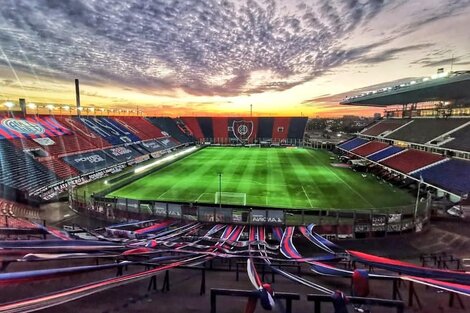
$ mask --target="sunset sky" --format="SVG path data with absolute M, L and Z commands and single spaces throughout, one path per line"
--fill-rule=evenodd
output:
M 336 116 L 346 114 L 369 114 L 383 111 L 378 108 L 368 109 L 338 105 L 339 94 L 354 94 L 353 90 L 399 79 L 429 76 L 442 66 L 449 71 L 452 58 L 454 70 L 470 70 L 470 0 L 393 0 L 313 0 L 309 1 L 239 0 L 180 0 L 176 1 L 112 0 L 2 0 L 0 14 L 0 103 L 25 97 L 28 102 L 74 104 L 74 78 L 80 78 L 82 105 L 112 108 L 140 108 L 148 114 L 169 115 L 245 115 L 252 103 L 255 115 L 281 115 Z

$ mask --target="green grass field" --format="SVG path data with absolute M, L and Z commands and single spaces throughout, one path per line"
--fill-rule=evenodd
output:
M 107 196 L 112 196 L 146 200 L 195 202 L 213 204 L 219 187 L 218 172 L 222 173 L 222 192 L 245 194 L 247 205 L 286 208 L 378 209 L 391 208 L 413 204 L 414 197 L 405 192 L 380 181 L 371 175 L 364 176 L 347 168 L 334 167 L 330 163 L 331 154 L 325 151 L 305 149 L 271 148 L 234 148 L 208 147 L 148 175 L 112 192 Z M 222 204 L 242 204 L 243 197 L 222 197 Z

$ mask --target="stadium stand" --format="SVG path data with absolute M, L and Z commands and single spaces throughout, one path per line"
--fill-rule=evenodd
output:
M 214 133 L 214 139 L 216 143 L 228 143 L 228 119 L 225 117 L 214 117 L 212 118 Z
M 389 145 L 383 142 L 371 141 L 357 148 L 350 151 L 351 152 L 357 155 L 363 156 L 367 156 L 387 148 Z
M 258 118 L 246 117 L 239 117 L 237 118 L 228 118 L 228 134 L 230 142 L 240 142 L 240 141 L 248 143 L 253 143 L 258 137 Z
M 260 117 L 258 120 L 258 126 L 259 124 L 258 131 L 258 136 L 262 141 L 271 140 L 273 132 L 274 122 L 274 118 L 270 117 Z
M 389 147 L 385 149 L 372 154 L 367 157 L 370 160 L 376 162 L 378 162 L 384 159 L 392 156 L 404 150 L 404 149 L 399 147 L 393 146 L 389 146 Z
M 407 120 L 401 119 L 391 119 L 389 120 L 383 120 L 371 126 L 364 129 L 361 133 L 362 135 L 375 136 L 386 135 L 398 128 L 411 121 Z
M 174 147 L 177 146 L 178 142 L 177 142 L 172 138 L 163 138 L 165 139 L 160 139 L 158 140 L 163 147 L 163 149 L 169 149 Z
M 470 191 L 470 169 L 470 161 L 455 159 L 451 159 L 426 169 L 417 172 L 412 175 L 417 178 L 423 177 L 424 181 L 428 183 L 460 195 L 468 194 Z
M 175 120 L 168 117 L 151 117 L 147 119 L 148 121 L 172 137 L 181 143 L 186 143 L 193 142 L 194 138 L 191 137 L 184 133 L 178 126 Z
M 62 160 L 75 168 L 82 173 L 87 173 L 99 170 L 113 165 L 118 162 L 105 153 L 100 150 L 91 152 L 77 154 L 70 156 L 65 156 Z
M 355 138 L 351 139 L 338 145 L 338 147 L 344 150 L 349 151 L 350 151 L 359 147 L 367 143 L 368 141 L 368 140 L 361 138 Z
M 165 137 L 161 132 L 161 130 L 154 125 L 149 122 L 143 117 L 114 117 L 113 119 L 131 131 L 141 139 L 144 140 L 159 138 Z
M 414 119 L 403 127 L 386 136 L 386 138 L 420 144 L 424 144 L 468 122 L 468 119 L 426 119 Z
M 141 154 L 130 146 L 125 146 L 113 147 L 103 150 L 105 153 L 109 155 L 114 159 L 120 162 L 124 162 L 129 161 L 138 157 L 142 155 Z
M 288 137 L 288 133 L 290 118 L 275 118 L 274 121 L 273 129 L 272 134 L 272 139 L 274 142 L 279 141 L 285 141 Z
M 141 147 L 147 151 L 151 153 L 154 152 L 159 151 L 164 149 L 164 147 L 159 141 L 155 140 L 147 140 L 149 141 L 144 141 L 140 143 Z
M 443 144 L 441 147 L 458 150 L 470 152 L 470 125 L 468 125 L 448 135 L 450 140 Z
M 39 220 L 40 218 L 39 210 L 35 209 L 32 207 L 26 205 L 0 198 L 0 216 L 23 217 L 28 218 L 35 219 Z
M 186 126 L 190 131 L 193 137 L 194 137 L 199 140 L 203 139 L 204 137 L 204 135 L 199 125 L 199 123 L 197 119 L 192 117 L 182 117 L 181 119 L 185 124 Z
M 199 125 L 203 135 L 203 138 L 214 138 L 213 127 L 212 122 L 212 118 L 210 117 L 197 117 L 196 119 Z
M 128 143 L 140 141 L 141 139 L 123 126 L 123 125 L 115 121 L 110 118 L 100 117 L 78 117 L 77 119 L 89 128 L 114 145 L 119 145 L 124 143 Z
M 40 160 L 41 163 L 55 173 L 59 178 L 64 179 L 78 175 L 78 171 L 73 168 L 61 160 L 60 159 L 52 158 L 47 158 L 49 159 Z
M 238 117 L 234 118 L 222 117 L 183 117 L 181 119 L 197 139 L 202 139 L 211 140 L 215 143 L 244 142 L 251 143 L 258 140 L 265 141 L 273 141 L 277 142 L 291 140 L 302 140 L 307 122 L 307 118 L 301 117 L 274 118 L 266 117 Z
M 307 121 L 307 118 L 299 117 L 291 117 L 289 126 L 288 131 L 288 138 L 295 139 L 303 139 L 304 134 Z
M 388 167 L 399 171 L 403 173 L 410 173 L 417 170 L 433 164 L 446 159 L 443 156 L 422 151 L 410 149 L 405 151 L 404 152 L 388 158 L 380 163 Z
M 56 120 L 74 132 L 75 136 L 77 137 L 76 141 L 80 140 L 80 143 L 84 144 L 82 139 L 86 141 L 91 143 L 94 147 L 99 148 L 104 148 L 112 146 L 112 145 L 100 136 L 88 128 L 82 123 L 76 119 L 69 116 L 56 116 Z M 81 149 L 82 151 L 86 149 Z
M 0 175 L 0 184 L 2 184 L 19 190 L 26 191 L 32 190 L 45 184 L 54 182 L 57 178 L 54 174 L 27 154 L 22 151 L 17 150 L 14 145 L 7 140 L 0 139 L 0 152 L 1 160 L 0 164 L 1 168 Z

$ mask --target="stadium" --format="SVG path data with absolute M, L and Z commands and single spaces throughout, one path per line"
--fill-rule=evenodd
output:
M 335 96 L 320 94 L 314 101 L 332 97 L 335 109 L 383 110 L 383 116 L 330 118 L 263 112 L 247 102 L 223 102 L 245 108 L 232 114 L 212 108 L 202 114 L 193 114 L 188 108 L 172 107 L 172 114 L 152 114 L 151 108 L 165 109 L 155 104 L 147 110 L 94 105 L 84 100 L 98 95 L 90 87 L 111 88 L 101 81 L 82 84 L 101 72 L 100 64 L 88 59 L 85 67 L 98 66 L 74 79 L 74 103 L 54 104 L 30 101 L 27 96 L 5 99 L 0 110 L 0 312 L 209 312 L 213 313 L 246 312 L 466 312 L 470 306 L 470 235 L 468 228 L 470 217 L 470 71 L 437 69 L 437 73 L 419 77 L 400 76 L 396 81 L 361 87 Z M 238 77 L 228 83 L 209 92 L 212 97 L 230 97 L 227 90 L 236 85 Z M 134 57 L 118 62 L 123 67 L 122 78 L 141 66 Z M 291 81 L 252 85 L 264 92 L 275 85 L 280 95 Z M 152 59 L 146 71 L 156 64 L 163 73 L 157 83 L 166 87 L 165 70 L 183 80 L 179 75 Z M 11 72 L 21 68 L 0 48 Z M 195 97 L 201 94 L 194 82 L 190 93 L 185 81 L 180 89 Z M 166 20 L 179 8 L 180 3 L 166 9 Z M 44 12 L 56 13 L 64 9 L 53 6 Z M 178 69 L 183 59 L 167 63 Z M 76 64 L 65 69 L 75 76 Z M 290 20 L 285 29 L 300 27 Z M 456 66 L 467 64 L 457 57 Z M 126 92 L 135 87 L 130 79 Z M 34 95 L 34 87 L 22 88 Z M 129 4 L 136 13 L 143 9 Z M 111 17 L 120 16 L 103 8 Z M 298 5 L 300 12 L 309 8 Z M 206 54 L 208 63 L 214 55 Z M 126 55 L 134 52 L 127 46 Z M 108 73 L 107 80 L 117 77 Z

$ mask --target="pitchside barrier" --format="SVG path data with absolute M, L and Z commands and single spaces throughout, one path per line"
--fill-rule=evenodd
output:
M 428 208 L 432 205 L 430 201 L 419 203 L 416 218 L 414 217 L 414 205 L 377 210 L 359 210 L 351 209 L 347 210 L 323 209 L 292 209 L 288 210 L 280 208 L 251 207 L 231 205 L 200 204 L 148 201 L 123 198 L 108 198 L 99 196 L 83 197 L 73 192 L 70 196 L 70 205 L 75 210 L 101 219 L 115 221 L 140 220 L 158 218 L 166 218 L 213 223 L 224 223 L 249 225 L 293 226 L 315 224 L 317 232 L 331 239 L 379 237 L 392 233 L 399 233 L 413 231 L 420 232 L 428 220 Z M 84 198 L 89 200 L 83 202 Z

